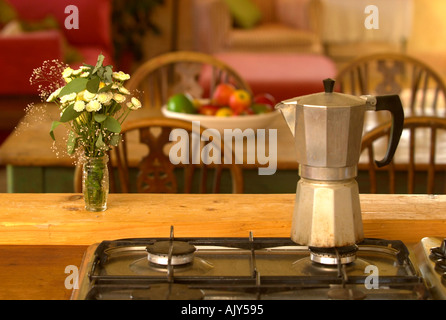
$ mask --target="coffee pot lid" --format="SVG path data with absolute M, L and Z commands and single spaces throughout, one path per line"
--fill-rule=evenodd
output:
M 333 92 L 335 80 L 331 79 L 324 79 L 323 82 L 325 92 L 316 93 L 298 97 L 287 100 L 282 103 L 289 104 L 295 104 L 304 106 L 325 107 L 350 107 L 361 106 L 366 104 L 366 100 L 362 98 L 352 95 L 335 92 Z

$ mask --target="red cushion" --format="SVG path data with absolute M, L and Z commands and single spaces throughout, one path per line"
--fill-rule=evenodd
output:
M 263 93 L 269 93 L 275 97 L 278 102 L 295 97 L 320 92 L 324 90 L 322 80 L 326 78 L 334 78 L 337 72 L 335 64 L 332 60 L 322 55 L 306 54 L 280 53 L 244 53 L 232 52 L 230 53 L 222 53 L 214 55 L 219 59 L 225 62 L 232 67 L 248 82 L 254 94 Z
M 111 34 L 111 24 L 110 20 L 111 12 L 111 7 L 110 0 L 60 0 L 54 1 L 46 0 L 42 1 L 30 0 L 7 0 L 17 11 L 20 18 L 29 21 L 37 21 L 41 20 L 49 15 L 53 16 L 58 22 L 63 33 L 70 44 L 77 45 L 89 45 L 104 46 L 110 51 L 112 47 Z M 65 12 L 65 8 L 70 5 L 74 5 L 78 8 L 79 16 L 79 29 L 69 29 L 65 28 L 65 21 L 70 14 Z
M 29 84 L 29 79 L 34 69 L 40 67 L 45 60 L 57 59 L 62 62 L 64 57 L 62 49 L 63 39 L 82 55 L 82 61 L 71 67 L 76 67 L 84 63 L 95 65 L 100 52 L 106 57 L 105 63 L 113 65 L 112 56 L 111 24 L 110 20 L 111 10 L 110 0 L 75 0 L 40 1 L 30 0 L 6 0 L 12 4 L 17 11 L 20 18 L 29 21 L 40 21 L 49 15 L 55 18 L 60 26 L 60 31 L 47 31 L 31 32 L 12 37 L 0 38 L 0 68 L 5 76 L 0 81 L 0 94 L 37 94 L 37 88 Z M 65 8 L 70 5 L 75 5 L 79 12 L 79 29 L 65 29 L 65 21 L 70 14 L 65 12 Z
M 2 72 L 2 77 L 0 77 L 0 94 L 38 94 L 37 86 L 31 86 L 29 81 L 34 69 L 41 67 L 44 61 L 56 59 L 62 62 L 62 37 L 58 31 L 42 31 L 23 34 L 22 35 L 0 38 L 0 69 Z

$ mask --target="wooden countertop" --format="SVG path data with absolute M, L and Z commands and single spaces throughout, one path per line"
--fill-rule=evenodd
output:
M 0 194 L 0 245 L 88 245 L 105 240 L 133 237 L 168 237 L 171 224 L 175 229 L 175 235 L 181 237 L 226 237 L 230 236 L 247 237 L 252 230 L 254 237 L 289 237 L 295 194 L 241 194 L 195 195 L 139 194 L 110 194 L 109 199 L 109 208 L 106 212 L 94 213 L 85 211 L 82 196 L 78 194 Z M 418 242 L 423 236 L 446 236 L 446 195 L 431 196 L 425 195 L 374 195 L 364 194 L 360 195 L 365 236 L 398 240 L 413 243 Z
M 84 252 L 89 247 L 85 246 L 46 246 L 24 245 L 0 245 L 0 300 L 67 300 L 71 298 L 72 290 L 65 287 L 65 279 L 70 275 L 64 271 L 67 266 L 75 266 L 79 268 L 81 264 Z
M 110 194 L 109 209 L 101 213 L 86 212 L 83 208 L 83 198 L 78 194 L 0 194 L 0 282 L 0 299 L 70 299 L 71 290 L 65 288 L 65 280 L 71 272 L 64 272 L 67 266 L 80 266 L 83 255 L 88 245 L 105 240 L 133 237 L 168 237 L 171 224 L 175 229 L 175 237 L 247 237 L 251 230 L 254 237 L 289 237 L 295 194 L 264 195 L 206 195 Z M 408 244 L 416 243 L 424 236 L 446 236 L 446 196 L 408 195 L 361 195 L 365 236 L 401 240 Z

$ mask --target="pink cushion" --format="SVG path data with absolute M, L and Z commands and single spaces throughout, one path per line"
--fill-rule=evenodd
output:
M 311 48 L 315 43 L 315 35 L 311 32 L 305 31 L 305 30 L 288 27 L 282 24 L 274 23 L 264 23 L 252 29 L 234 29 L 231 33 L 228 39 L 228 43 L 230 43 L 231 51 L 245 52 L 247 51 L 251 52 L 256 51 L 259 53 L 262 52 L 275 53 L 279 51 L 284 52 L 304 52 L 305 48 Z
M 248 82 L 254 94 L 261 93 L 269 93 L 275 97 L 277 102 L 298 96 L 324 91 L 322 80 L 329 77 L 334 78 L 337 72 L 335 64 L 331 59 L 321 55 L 284 53 L 236 53 L 232 52 L 216 54 L 215 57 L 225 62 L 232 67 Z

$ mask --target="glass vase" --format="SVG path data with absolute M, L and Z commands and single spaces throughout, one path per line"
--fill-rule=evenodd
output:
M 106 155 L 99 157 L 87 157 L 84 159 L 82 180 L 82 187 L 86 210 L 94 212 L 99 212 L 107 210 L 107 202 L 109 190 L 109 175 L 107 163 L 108 163 L 108 156 Z

